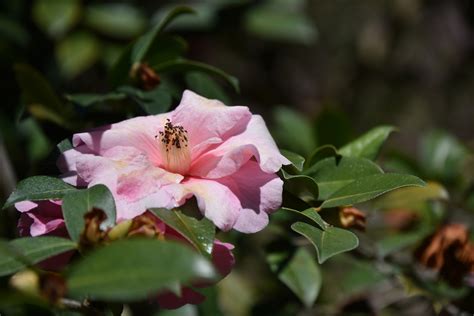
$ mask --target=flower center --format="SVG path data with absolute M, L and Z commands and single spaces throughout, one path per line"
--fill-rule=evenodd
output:
M 188 147 L 188 137 L 187 132 L 181 125 L 173 125 L 168 118 L 164 126 L 164 130 L 159 132 L 159 135 L 155 136 L 159 138 L 159 145 L 164 169 L 174 173 L 185 175 L 189 169 L 191 162 L 191 158 L 190 151 Z

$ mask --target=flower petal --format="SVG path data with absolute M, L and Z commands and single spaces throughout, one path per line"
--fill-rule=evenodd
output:
M 282 200 L 283 181 L 275 174 L 264 173 L 257 162 L 250 160 L 235 173 L 222 179 L 217 179 L 218 182 L 223 184 L 229 188 L 240 201 L 242 207 L 234 227 L 238 231 L 246 233 L 252 233 L 262 230 L 268 223 L 268 214 L 276 210 L 281 206 Z
M 181 184 L 192 194 L 197 198 L 198 206 L 203 215 L 212 221 L 216 226 L 225 231 L 230 230 L 233 226 L 239 215 L 241 205 L 239 200 L 229 188 L 221 184 L 216 181 L 204 179 L 191 178 Z
M 262 170 L 268 173 L 274 173 L 278 171 L 282 165 L 291 164 L 290 161 L 281 155 L 264 122 L 261 116 L 257 115 L 253 115 L 247 126 L 246 130 L 239 134 L 230 138 L 216 148 L 205 153 L 192 163 L 190 175 L 208 178 L 220 178 L 234 173 L 249 160 L 253 157 L 258 161 Z
M 221 276 L 223 278 L 228 275 L 231 271 L 235 263 L 235 259 L 233 255 L 231 250 L 235 247 L 231 244 L 222 242 L 216 239 L 214 242 L 212 253 L 212 260 L 213 264 Z
M 252 116 L 247 106 L 227 106 L 217 100 L 208 99 L 198 95 L 191 91 L 187 90 L 183 93 L 182 99 L 179 105 L 172 113 L 171 119 L 174 124 L 181 125 L 187 130 L 193 159 L 197 157 L 203 150 L 211 145 L 224 141 L 231 136 L 242 132 Z M 207 143 L 205 147 L 201 143 Z
M 181 290 L 181 296 L 177 296 L 177 295 L 171 292 L 166 292 L 158 295 L 157 300 L 161 308 L 168 309 L 176 309 L 184 305 L 189 304 L 194 304 L 196 305 L 202 303 L 206 298 L 205 296 L 195 291 L 188 287 L 183 287 Z

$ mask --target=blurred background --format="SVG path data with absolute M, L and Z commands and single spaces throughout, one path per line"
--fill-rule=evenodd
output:
M 372 0 L 260 0 L 153 1 L 5 0 L 0 3 L 0 71 L 2 76 L 0 117 L 1 201 L 5 200 L 19 179 L 36 174 L 57 174 L 55 163 L 55 145 L 76 131 L 148 112 L 141 109 L 129 111 L 112 103 L 100 106 L 74 106 L 79 124 L 74 127 L 63 122 L 56 114 L 37 107 L 24 107 L 30 90 L 53 92 L 64 104 L 75 103 L 71 95 L 82 93 L 108 93 L 113 87 L 110 71 L 130 42 L 148 30 L 175 4 L 188 4 L 198 13 L 177 18 L 166 31 L 184 39 L 188 43 L 183 54 L 186 58 L 215 66 L 240 80 L 240 94 L 222 77 L 214 76 L 207 89 L 210 94 L 230 104 L 245 105 L 264 116 L 280 147 L 307 155 L 318 145 L 332 144 L 338 147 L 376 125 L 386 124 L 398 127 L 399 131 L 392 135 L 380 160 L 385 169 L 409 172 L 425 179 L 439 181 L 453 197 L 461 196 L 464 204 L 455 206 L 451 216 L 461 220 L 472 219 L 474 200 L 471 196 L 472 160 L 468 154 L 474 145 L 474 1 Z M 238 251 L 239 247 L 264 258 L 259 246 L 267 245 L 272 227 L 264 232 L 251 236 L 223 237 L 242 244 L 236 249 L 239 267 L 220 288 L 227 295 L 219 296 L 225 310 L 232 315 L 258 314 L 289 315 L 295 314 L 312 315 L 316 310 L 301 310 L 293 295 L 277 280 L 267 276 L 258 286 L 251 282 L 253 276 L 269 274 L 268 267 L 259 265 L 246 277 L 239 278 L 239 271 L 251 270 L 255 259 Z M 408 298 L 398 292 L 390 292 L 394 285 L 373 272 L 369 263 L 355 264 L 349 256 L 333 264 L 335 271 L 345 270 L 350 265 L 358 268 L 341 297 L 322 296 L 319 313 L 385 314 L 387 306 L 408 315 L 431 315 L 436 309 L 426 299 Z M 45 78 L 32 83 L 24 79 L 25 68 L 13 66 L 28 64 Z M 10 214 L 10 221 L 2 221 L 2 236 L 15 236 L 15 214 Z M 183 76 L 174 81 L 179 85 L 199 89 L 191 76 Z M 367 288 L 381 295 L 367 299 Z M 43 79 L 50 83 L 50 87 L 44 86 Z M 173 98 L 175 105 L 180 96 Z

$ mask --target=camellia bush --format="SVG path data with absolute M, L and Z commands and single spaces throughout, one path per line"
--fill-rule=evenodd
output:
M 251 315 L 313 315 L 395 313 L 412 297 L 420 298 L 429 313 L 472 311 L 474 280 L 474 245 L 466 225 L 474 217 L 458 210 L 471 208 L 473 201 L 470 151 L 456 139 L 443 131 L 430 131 L 422 141 L 422 160 L 417 161 L 400 152 L 388 151 L 380 164 L 376 158 L 390 134 L 397 131 L 393 126 L 377 126 L 342 146 L 316 143 L 314 126 L 339 127 L 333 114 L 313 122 L 284 106 L 274 108 L 274 127 L 271 134 L 263 117 L 247 106 L 235 105 L 222 87 L 239 91 L 238 79 L 213 66 L 185 58 L 187 41 L 166 30 L 176 17 L 193 14 L 191 7 L 176 7 L 161 17 L 160 21 L 126 47 L 109 70 L 109 91 L 102 93 L 56 93 L 42 74 L 27 64 L 14 65 L 23 105 L 17 117 L 35 117 L 25 127 L 33 145 L 44 140 L 37 119 L 68 132 L 70 136 L 58 143 L 54 154 L 35 152 L 58 168 L 48 175 L 36 175 L 20 180 L 5 202 L 2 211 L 16 210 L 19 239 L 0 239 L 0 315 Z

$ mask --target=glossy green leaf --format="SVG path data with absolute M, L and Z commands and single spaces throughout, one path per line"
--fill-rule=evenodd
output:
M 68 294 L 73 298 L 81 299 L 87 297 L 92 299 L 107 300 L 133 301 L 147 298 L 156 293 L 177 283 L 185 283 L 198 279 L 213 279 L 215 274 L 212 264 L 197 253 L 185 245 L 173 242 L 166 242 L 153 239 L 141 239 L 137 238 L 117 241 L 96 250 L 72 266 L 67 273 Z
M 303 303 L 307 308 L 311 307 L 314 303 L 319 293 L 322 282 L 322 277 L 321 272 L 313 257 L 311 255 L 305 248 L 299 248 L 284 269 L 278 274 L 278 278 L 289 287 L 292 291 Z
M 60 68 L 63 74 L 68 78 L 73 78 L 85 71 L 97 61 L 100 55 L 100 45 L 96 38 L 91 33 L 83 32 L 78 32 L 68 36 L 58 43 L 56 50 L 56 57 Z
M 280 147 L 290 150 L 299 154 L 306 155 L 310 153 L 316 146 L 315 132 L 313 127 L 308 119 L 299 113 L 285 106 L 278 106 L 273 112 L 275 123 L 275 128 L 273 129 L 273 133 Z
M 350 205 L 367 201 L 388 192 L 399 188 L 411 186 L 423 186 L 426 184 L 420 179 L 411 175 L 389 173 L 387 174 L 377 174 L 360 178 L 352 182 L 339 190 L 335 192 L 322 203 L 321 208 L 326 208 L 339 206 Z
M 304 166 L 305 158 L 301 156 L 300 155 L 287 150 L 280 150 L 280 153 L 287 158 L 298 171 L 302 171 Z
M 198 220 L 192 217 L 184 215 L 182 212 L 177 209 L 172 210 L 161 208 L 150 209 L 156 216 L 166 224 L 181 234 L 199 251 L 204 254 L 210 255 L 212 252 L 215 233 L 215 228 L 211 221 L 205 218 Z
M 140 105 L 147 114 L 158 114 L 166 112 L 171 107 L 172 103 L 172 97 L 170 93 L 166 88 L 166 87 L 160 84 L 157 88 L 149 91 L 145 91 L 129 86 L 123 86 L 118 88 L 117 91 L 124 93 L 130 97 L 139 105 Z
M 392 131 L 397 130 L 392 126 L 380 126 L 372 129 L 355 140 L 346 145 L 339 149 L 339 154 L 345 156 L 366 158 L 372 160 L 376 158 L 379 151 L 381 147 Z
M 25 267 L 27 262 L 29 264 L 34 264 L 48 258 L 70 250 L 76 249 L 78 244 L 68 239 L 50 236 L 39 236 L 37 237 L 28 237 L 16 239 L 7 243 L 8 249 L 4 249 L 4 247 L 0 247 L 0 276 L 11 274 Z
M 104 3 L 98 4 L 88 5 L 85 14 L 84 21 L 86 25 L 100 32 L 105 35 L 117 38 L 131 38 L 140 34 L 146 28 L 146 18 L 144 14 L 134 6 L 123 3 Z
M 305 168 L 308 168 L 314 165 L 319 161 L 323 159 L 331 157 L 335 157 L 340 160 L 340 155 L 338 152 L 337 148 L 332 145 L 330 145 L 326 144 L 319 147 L 318 147 L 309 154 L 308 158 L 305 163 Z
M 325 230 L 330 227 L 330 225 L 324 221 L 318 212 L 315 208 L 309 208 L 303 211 L 299 211 L 294 209 L 283 207 L 281 209 L 295 213 L 305 217 L 318 224 L 319 227 L 323 230 Z
M 59 1 L 55 0 L 35 0 L 32 10 L 33 19 L 40 28 L 51 36 L 54 37 L 58 37 L 63 35 L 79 20 L 81 12 L 81 5 L 79 0 L 63 0 Z
M 200 72 L 193 71 L 186 74 L 185 79 L 187 85 L 189 89 L 207 98 L 211 99 L 215 99 L 219 100 L 225 104 L 230 104 L 230 99 L 219 85 L 208 75 L 204 73 Z
M 296 222 L 291 227 L 294 231 L 304 236 L 315 246 L 318 257 L 318 261 L 320 264 L 324 262 L 329 258 L 340 253 L 355 249 L 359 243 L 357 236 L 353 233 L 347 230 L 336 227 L 329 227 L 324 231 L 306 223 Z
M 17 202 L 29 200 L 33 201 L 37 200 L 60 199 L 66 194 L 76 191 L 77 189 L 61 180 L 56 178 L 45 176 L 32 176 L 34 177 L 27 178 L 19 182 L 16 188 L 7 200 L 3 208 L 9 207 L 10 206 Z
M 281 172 L 285 181 L 284 182 L 284 188 L 296 196 L 298 196 L 304 200 L 317 200 L 319 193 L 319 189 L 318 185 L 313 178 L 306 175 L 293 175 L 289 174 L 284 170 L 282 168 Z
M 239 82 L 237 78 L 226 73 L 220 69 L 210 65 L 203 63 L 179 58 L 174 60 L 173 60 L 158 64 L 159 65 L 152 65 L 155 70 L 159 73 L 164 72 L 171 72 L 169 73 L 177 72 L 200 71 L 211 75 L 215 75 L 223 79 L 227 82 L 233 87 L 236 92 L 239 92 Z
M 337 191 L 358 179 L 366 176 L 383 173 L 379 166 L 369 160 L 364 158 L 348 157 L 330 157 L 321 160 L 309 168 L 304 171 L 304 173 L 312 177 L 318 185 L 319 189 L 319 200 L 326 200 Z
M 123 93 L 119 92 L 109 92 L 111 93 L 99 94 L 87 93 L 73 94 L 69 94 L 65 95 L 66 99 L 73 103 L 83 107 L 87 107 L 99 103 L 104 103 L 102 102 L 121 100 L 127 96 Z
M 136 43 L 135 43 L 131 52 L 131 60 L 132 64 L 142 61 L 146 55 L 156 39 L 159 33 L 163 31 L 169 23 L 170 23 L 177 17 L 184 14 L 190 14 L 195 12 L 191 8 L 183 6 L 179 6 L 170 11 L 165 17 L 148 32 L 139 38 Z
M 98 208 L 104 211 L 108 218 L 102 223 L 103 227 L 106 227 L 114 225 L 116 221 L 116 214 L 115 201 L 111 193 L 105 185 L 99 184 L 87 189 L 79 190 L 68 194 L 64 196 L 62 206 L 63 215 L 68 232 L 72 240 L 78 241 L 81 234 L 84 228 L 84 215 L 94 208 Z

